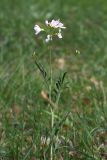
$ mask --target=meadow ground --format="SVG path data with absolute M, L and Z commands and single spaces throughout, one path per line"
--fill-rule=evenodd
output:
M 100 160 L 107 159 L 107 44 L 107 2 L 104 0 L 83 0 L 79 1 L 73 0 L 53 0 L 55 1 L 47 0 L 1 0 L 0 3 L 0 159 L 17 160 L 51 160 L 50 156 L 55 160 Z M 37 58 L 36 60 L 43 65 L 43 68 L 49 72 L 49 53 L 47 44 L 43 43 L 41 36 L 36 37 L 33 28 L 35 23 L 42 24 L 47 19 L 60 19 L 64 24 L 67 27 L 63 34 L 63 40 L 55 40 L 52 45 L 52 64 L 54 79 L 54 84 L 62 76 L 64 72 L 67 72 L 63 86 L 61 89 L 61 95 L 59 100 L 58 107 L 55 111 L 53 128 L 51 128 L 51 115 L 49 103 L 45 97 L 47 91 L 42 77 L 35 63 L 35 59 L 31 56 L 35 52 Z M 51 145 L 52 147 L 52 154 L 51 151 Z

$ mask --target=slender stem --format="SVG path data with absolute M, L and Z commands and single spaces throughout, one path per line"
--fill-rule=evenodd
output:
M 51 110 L 51 126 L 53 130 L 54 120 L 54 113 L 52 107 Z M 53 160 L 53 141 L 52 139 L 51 148 L 50 154 L 51 160 Z
M 51 98 L 52 94 L 52 58 L 51 45 L 49 49 L 50 51 L 50 81 L 49 94 L 49 98 L 51 102 L 52 98 L 52 96 Z M 53 129 L 54 121 L 54 112 L 51 106 L 50 105 L 51 109 L 51 129 Z M 53 142 L 51 145 L 50 155 L 50 159 L 53 160 Z
M 49 94 L 50 98 L 49 96 L 51 102 L 52 96 L 51 98 L 52 91 L 52 54 L 51 47 L 49 47 L 50 53 L 50 86 L 49 88 L 50 92 L 50 96 Z

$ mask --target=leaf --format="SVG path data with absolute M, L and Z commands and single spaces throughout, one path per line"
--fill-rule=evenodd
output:
M 62 77 L 62 84 L 64 81 L 65 77 L 67 73 L 68 72 L 64 72 L 63 76 Z
M 41 65 L 37 60 L 36 61 L 37 57 L 34 61 L 42 76 L 47 87 L 48 89 L 49 87 L 48 81 L 49 77 L 47 75 L 46 69 L 45 69 L 43 65 Z M 35 55 L 34 53 L 33 58 Z

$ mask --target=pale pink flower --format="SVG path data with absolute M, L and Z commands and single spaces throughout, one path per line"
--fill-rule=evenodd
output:
M 65 29 L 67 27 L 64 27 L 64 24 L 59 21 L 61 20 L 53 20 L 50 22 L 49 23 L 47 19 L 45 22 L 45 23 L 48 27 L 49 24 L 50 27 L 57 28 Z
M 65 25 L 59 21 L 61 20 L 53 20 L 49 23 L 51 27 L 56 28 L 60 28 L 64 29 L 67 28 L 63 26 Z

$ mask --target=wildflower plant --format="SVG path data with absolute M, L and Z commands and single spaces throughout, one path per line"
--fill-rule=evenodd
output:
M 66 72 L 60 77 L 59 78 L 55 84 L 55 86 L 56 87 L 52 88 L 53 84 L 53 77 L 52 60 L 52 53 L 51 44 L 54 39 L 54 37 L 58 37 L 56 38 L 61 39 L 63 38 L 62 34 L 62 30 L 66 29 L 66 28 L 63 23 L 59 20 L 54 20 L 50 21 L 46 20 L 44 24 L 41 26 L 40 26 L 37 24 L 35 24 L 34 29 L 36 37 L 38 34 L 42 34 L 42 32 L 45 32 L 45 43 L 49 43 L 50 45 L 47 44 L 48 47 L 49 45 L 49 49 L 50 57 L 49 55 L 50 60 L 50 64 L 49 69 L 50 69 L 49 76 L 48 78 L 47 73 L 43 66 L 37 61 L 35 61 L 36 64 L 42 75 L 46 85 L 49 90 L 48 95 L 49 93 L 49 97 L 45 91 L 43 91 L 41 92 L 41 96 L 49 103 L 51 115 L 51 130 L 54 131 L 51 136 L 51 140 L 50 155 L 50 159 L 53 160 L 53 134 L 55 131 L 54 127 L 55 125 L 55 117 L 58 117 L 55 114 L 57 108 L 61 93 L 61 88 L 63 85 L 66 74 Z M 52 93 L 53 91 L 56 95 L 56 100 L 54 103 L 52 97 Z M 62 124 L 63 121 L 62 121 L 58 124 Z M 56 129 L 60 128 L 60 126 Z M 35 53 L 34 55 L 36 56 Z M 67 115 L 68 117 L 68 114 Z

